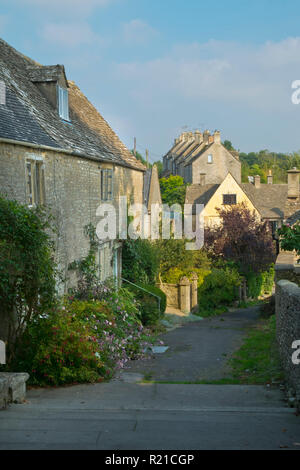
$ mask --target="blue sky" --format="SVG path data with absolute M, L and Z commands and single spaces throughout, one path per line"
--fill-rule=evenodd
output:
M 74 80 L 112 126 L 127 146 L 132 148 L 135 135 L 142 154 L 149 147 L 152 162 L 162 156 L 171 145 L 174 138 L 186 129 L 220 129 L 223 139 L 230 139 L 236 147 L 242 151 L 266 149 L 292 152 L 300 149 L 300 107 L 291 103 L 292 82 L 300 78 L 300 2 L 296 0 L 218 0 L 211 2 L 196 0 L 0 0 L 0 36 L 20 51 L 45 65 L 63 63 L 69 79 Z

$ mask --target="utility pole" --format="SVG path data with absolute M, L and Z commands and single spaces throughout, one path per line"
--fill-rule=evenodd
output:
M 136 158 L 136 137 L 134 137 L 134 155 Z

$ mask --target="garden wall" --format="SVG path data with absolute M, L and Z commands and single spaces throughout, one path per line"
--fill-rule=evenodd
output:
M 167 307 L 174 308 L 182 311 L 183 313 L 188 314 L 198 309 L 198 278 L 197 274 L 193 274 L 191 281 L 187 277 L 183 277 L 178 284 L 172 284 L 162 283 L 156 285 L 166 294 L 167 300 Z
M 278 258 L 275 268 L 276 292 L 276 312 L 277 338 L 281 360 L 288 388 L 289 401 L 300 409 L 300 364 L 294 364 L 291 357 L 296 350 L 292 348 L 293 343 L 300 339 L 300 277 L 299 268 L 295 267 L 293 254 L 289 253 L 281 253 Z

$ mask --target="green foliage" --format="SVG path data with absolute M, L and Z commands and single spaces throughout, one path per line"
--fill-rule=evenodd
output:
M 278 232 L 280 239 L 280 244 L 282 249 L 288 251 L 296 251 L 297 255 L 300 256 L 300 221 L 299 221 L 291 227 L 289 224 L 282 225 L 282 226 L 278 231 Z
M 193 268 L 183 270 L 178 268 L 171 268 L 169 271 L 165 272 L 163 276 L 161 278 L 163 282 L 171 284 L 177 284 L 180 280 L 183 277 L 187 277 L 191 279 L 193 273 L 197 274 L 198 278 L 198 287 L 203 284 L 205 278 L 211 271 L 207 269 Z
M 148 240 L 139 239 L 135 240 L 128 239 L 123 243 L 122 258 L 123 277 L 128 280 L 135 283 L 137 281 L 146 284 L 154 284 L 156 280 L 159 270 L 159 253 L 157 245 Z
M 274 315 L 270 319 L 261 321 L 257 327 L 251 330 L 242 346 L 235 354 L 229 363 L 232 368 L 232 372 L 233 378 L 238 379 L 240 384 L 265 384 L 283 381 L 283 374 L 281 369 L 278 349 L 276 339 L 276 319 Z
M 147 285 L 136 283 L 140 287 L 149 292 L 159 297 L 160 299 L 160 310 L 158 307 L 158 299 L 151 295 L 134 286 L 129 287 L 132 291 L 140 306 L 141 318 L 143 325 L 151 326 L 155 325 L 165 312 L 167 303 L 167 299 L 165 294 L 158 287 L 151 285 Z
M 91 224 L 89 224 L 84 227 L 85 236 L 89 238 L 90 246 L 87 256 L 82 259 L 73 261 L 68 267 L 69 271 L 76 271 L 78 278 L 78 283 L 77 288 L 72 290 L 73 294 L 78 298 L 87 300 L 93 298 L 93 291 L 95 287 L 99 281 L 98 267 L 96 261 L 96 256 L 98 245 L 96 234 L 96 228 Z
M 53 258 L 53 244 L 51 239 L 52 227 L 51 229 L 52 219 L 43 207 L 32 208 L 4 198 L 0 198 L 0 302 L 1 306 L 0 317 L 2 324 L 7 324 L 7 356 L 8 363 L 12 360 L 15 347 L 25 330 L 27 324 L 35 317 L 53 305 L 56 301 L 55 278 L 58 274 Z
M 39 317 L 30 323 L 24 336 L 22 343 L 18 349 L 14 369 L 18 371 L 28 372 L 30 376 L 30 383 L 40 385 L 59 385 L 77 382 L 94 382 L 104 375 L 104 369 L 103 364 L 96 354 L 98 348 L 94 334 L 92 322 L 88 323 L 83 320 L 81 312 L 77 311 L 74 304 L 52 312 L 45 316 Z M 102 305 L 87 305 L 87 312 L 102 313 Z
M 160 178 L 162 173 L 163 173 L 163 162 L 160 160 L 157 161 L 153 164 L 157 166 L 158 173 L 158 177 Z
M 144 159 L 140 152 L 136 151 L 135 156 L 136 159 L 140 161 L 143 165 L 147 166 L 147 162 L 146 159 Z M 131 152 L 134 156 L 134 150 L 133 150 Z M 148 166 L 152 166 L 150 163 Z
M 226 140 L 223 142 L 223 146 L 228 150 L 231 151 L 235 150 L 231 142 L 232 141 Z
M 186 190 L 186 186 L 182 177 L 180 176 L 174 176 L 172 175 L 168 178 L 164 178 L 160 179 L 160 185 L 162 200 L 163 203 L 171 206 L 174 204 L 178 204 L 182 206 L 184 205 L 185 201 Z
M 140 314 L 139 305 L 135 300 L 132 293 L 126 289 L 120 289 L 113 292 L 108 286 L 101 301 L 97 300 L 90 301 L 66 300 L 63 306 L 48 312 L 44 315 L 35 318 L 28 327 L 16 353 L 16 357 L 11 370 L 30 373 L 30 383 L 38 385 L 60 385 L 73 383 L 94 382 L 110 378 L 117 368 L 122 368 L 127 361 L 141 356 L 145 347 L 148 343 L 148 334 L 144 330 L 139 320 Z
M 272 265 L 269 270 L 261 273 L 249 273 L 247 277 L 248 297 L 256 299 L 260 296 L 266 294 L 271 294 L 274 282 L 275 272 L 274 265 Z
M 268 172 L 271 168 L 274 179 L 274 183 L 287 183 L 287 171 L 292 168 L 300 166 L 300 152 L 288 153 L 281 153 L 271 152 L 267 150 L 262 150 L 258 152 L 240 153 L 240 159 L 242 163 L 242 182 L 248 182 L 248 176 L 254 176 L 257 174 L 261 176 L 264 183 L 267 179 Z
M 238 299 L 238 287 L 242 281 L 239 274 L 236 270 L 228 268 L 222 269 L 217 269 L 213 268 L 211 272 L 204 278 L 204 282 L 198 287 L 198 294 L 199 314 L 202 316 L 206 316 L 218 313 L 222 313 L 233 301 Z

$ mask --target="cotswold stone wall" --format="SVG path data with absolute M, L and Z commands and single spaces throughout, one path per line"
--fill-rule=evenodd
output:
M 181 311 L 187 315 L 198 310 L 198 276 L 194 273 L 190 281 L 187 277 L 183 277 L 178 284 L 170 284 L 162 283 L 156 285 L 166 294 L 167 300 L 167 308 L 174 308 Z
M 96 217 L 96 210 L 101 202 L 100 168 L 110 168 L 114 170 L 113 192 L 115 205 L 118 206 L 119 196 L 127 196 L 129 202 L 143 203 L 143 172 L 132 169 L 57 152 L 27 147 L 19 145 L 0 143 L 0 158 L 1 162 L 0 181 L 0 192 L 10 199 L 14 199 L 23 204 L 27 203 L 28 198 L 26 180 L 26 159 L 42 159 L 44 165 L 45 183 L 45 203 L 54 216 L 57 230 L 57 236 L 55 240 L 56 255 L 59 268 L 68 281 L 64 286 L 73 285 L 75 280 L 68 268 L 69 263 L 86 256 L 89 249 L 89 242 L 84 233 L 84 227 L 90 223 L 96 226 L 100 219 Z M 116 247 L 113 242 L 109 242 L 104 245 L 107 253 L 104 269 L 107 278 L 112 273 L 113 267 L 112 261 L 113 251 Z
M 300 364 L 293 364 L 292 357 L 296 350 L 292 348 L 294 342 L 300 340 L 300 297 L 299 276 L 294 268 L 293 259 L 290 254 L 280 254 L 277 261 L 276 268 L 276 310 L 277 338 L 281 360 L 285 375 L 288 388 L 289 403 L 293 403 L 296 407 L 300 408 Z M 297 283 L 290 281 L 297 281 Z

